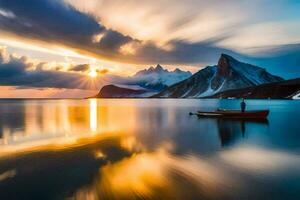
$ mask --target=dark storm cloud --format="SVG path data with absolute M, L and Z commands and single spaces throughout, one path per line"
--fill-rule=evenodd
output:
M 13 59 L 7 63 L 1 63 L 0 66 L 0 80 L 8 80 L 16 75 L 20 75 L 24 73 L 27 67 L 21 60 Z
M 35 38 L 37 38 L 48 41 L 62 41 L 67 38 L 67 42 L 87 42 L 90 40 L 90 36 L 104 30 L 93 18 L 78 11 L 65 4 L 60 0 L 0 0 L 0 7 L 12 13 L 16 16 L 12 18 L 0 17 L 0 25 L 2 29 L 24 36 Z
M 117 32 L 110 30 L 108 30 L 103 37 L 99 43 L 99 47 L 104 50 L 112 50 L 116 52 L 119 50 L 120 46 L 121 46 L 129 42 L 133 41 L 133 39 L 127 36 L 125 36 Z
M 80 12 L 63 1 L 59 0 L 0 0 L 0 8 L 6 10 L 6 12 L 13 13 L 13 17 L 6 17 L 0 16 L 0 29 L 19 35 L 23 37 L 61 44 L 73 48 L 80 50 L 82 52 L 90 53 L 96 56 L 111 58 L 121 61 L 140 63 L 196 63 L 209 61 L 213 61 L 211 57 L 215 58 L 219 53 L 227 50 L 215 46 L 213 42 L 207 43 L 189 43 L 182 41 L 174 41 L 170 44 L 175 48 L 170 51 L 162 49 L 151 43 L 144 43 L 115 31 L 108 29 L 101 25 L 91 16 Z M 131 42 L 137 43 L 139 47 L 136 55 L 124 55 L 119 52 L 121 46 Z M 100 33 L 104 34 L 100 41 L 96 42 L 91 38 Z
M 98 23 L 94 17 L 79 11 L 67 4 L 62 0 L 0 0 L 0 8 L 5 15 L 0 15 L 0 30 L 16 34 L 24 38 L 33 39 L 63 45 L 77 50 L 83 53 L 88 53 L 97 56 L 113 60 L 143 64 L 151 64 L 155 63 L 168 64 L 185 64 L 208 63 L 213 64 L 217 63 L 218 58 L 221 53 L 226 53 L 232 55 L 238 59 L 262 66 L 277 74 L 285 76 L 290 69 L 288 77 L 297 77 L 300 73 L 299 66 L 300 50 L 299 45 L 294 45 L 280 46 L 268 50 L 269 52 L 259 56 L 253 57 L 246 56 L 230 50 L 218 47 L 217 43 L 225 38 L 213 38 L 208 41 L 196 42 L 191 42 L 175 40 L 168 44 L 174 48 L 168 50 L 158 47 L 150 42 L 139 41 L 116 31 L 108 29 L 102 25 Z M 22 71 L 18 63 L 10 63 L 16 74 L 23 75 L 19 80 L 18 84 L 28 83 L 24 80 L 30 76 L 34 81 L 34 85 L 50 85 L 42 80 L 48 77 L 56 81 L 55 77 L 62 79 L 52 84 L 56 86 L 73 87 L 72 83 L 78 78 L 79 74 L 71 74 L 60 72 L 51 72 L 40 70 L 33 72 Z M 120 53 L 120 47 L 125 44 L 134 43 L 137 47 L 137 52 L 133 55 L 127 55 Z M 192 19 L 188 16 L 173 24 L 173 28 L 178 27 L 182 27 Z M 104 36 L 98 41 L 93 40 L 94 36 L 101 33 Z M 9 69 L 5 68 L 5 74 L 12 74 Z M 2 76 L 2 82 L 4 78 L 4 70 Z M 0 54 L 0 60 L 4 59 Z M 17 85 L 17 79 L 13 82 Z
M 61 0 L 0 0 L 0 8 L 12 13 L 15 17 L 11 18 L 0 16 L 0 29 L 16 34 L 22 37 L 60 44 L 79 50 L 83 52 L 91 53 L 97 56 L 103 56 L 108 58 L 113 57 L 119 53 L 118 51 L 121 46 L 129 42 L 134 41 L 131 37 L 122 35 L 121 33 L 108 29 L 102 26 L 92 17 L 78 11 L 72 7 L 66 4 Z M 93 37 L 101 32 L 104 35 L 101 41 L 93 42 Z
M 157 63 L 175 63 L 179 64 L 190 63 L 197 63 L 201 62 L 210 63 L 215 63 L 218 59 L 221 53 L 226 53 L 238 57 L 242 57 L 242 55 L 230 50 L 223 48 L 215 47 L 215 43 L 221 39 L 219 38 L 214 38 L 212 40 L 194 43 L 188 43 L 184 41 L 173 41 L 169 44 L 175 48 L 170 51 L 159 49 L 154 45 L 148 44 L 138 51 L 138 57 L 142 59 L 147 60 L 151 63 L 151 59 Z

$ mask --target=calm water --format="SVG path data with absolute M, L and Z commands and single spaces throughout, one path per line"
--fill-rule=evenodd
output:
M 199 109 L 212 110 L 219 108 L 237 108 L 240 102 L 232 100 L 95 100 L 0 100 L 0 200 L 34 200 L 81 199 L 94 200 L 113 199 L 117 200 L 152 199 L 223 199 L 300 199 L 300 101 L 247 101 L 249 109 L 269 108 L 271 112 L 268 121 L 248 121 L 211 119 L 189 116 L 188 113 Z

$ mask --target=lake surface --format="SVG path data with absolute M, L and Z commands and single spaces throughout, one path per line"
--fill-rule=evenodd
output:
M 247 101 L 248 109 L 263 109 L 267 108 L 271 110 L 268 120 L 258 121 L 249 121 L 200 118 L 188 115 L 189 112 L 199 110 L 213 110 L 217 108 L 239 108 L 239 100 L 146 100 L 129 99 L 117 100 L 91 100 L 0 100 L 0 199 L 7 200 L 49 200 L 72 199 L 95 200 L 173 199 L 223 199 L 300 199 L 300 101 L 251 100 Z

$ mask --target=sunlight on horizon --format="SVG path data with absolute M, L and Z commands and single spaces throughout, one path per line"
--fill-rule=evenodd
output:
M 89 76 L 92 78 L 96 78 L 98 74 L 97 74 L 96 70 L 92 70 L 89 72 Z

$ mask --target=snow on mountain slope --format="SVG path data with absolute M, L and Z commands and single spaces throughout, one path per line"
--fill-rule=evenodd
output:
M 187 71 L 181 71 L 181 70 L 177 68 L 177 69 L 173 71 L 169 71 L 165 69 L 163 69 L 163 67 L 157 64 L 156 68 L 152 67 L 149 68 L 138 72 L 132 77 L 130 78 L 130 82 L 134 82 L 138 85 L 149 89 L 155 89 L 160 90 L 166 88 L 166 87 L 178 82 L 184 80 L 188 78 L 192 75 L 191 72 Z
M 182 98 L 197 97 L 201 95 L 203 93 L 207 91 L 212 79 L 216 73 L 216 66 L 212 66 L 208 67 L 204 68 L 206 69 L 201 70 L 189 78 L 185 80 L 175 84 L 169 87 L 153 97 L 160 97 L 169 98 L 167 97 L 176 98 Z
M 103 86 L 97 97 L 101 98 L 105 97 L 106 98 L 110 97 L 111 98 L 116 98 L 137 97 L 149 97 L 157 93 L 171 85 L 177 82 L 179 82 L 188 78 L 192 75 L 190 71 L 181 71 L 180 69 L 176 69 L 173 71 L 168 71 L 158 64 L 156 68 L 152 67 L 139 71 L 135 75 L 128 77 L 110 76 L 109 80 L 107 85 Z M 104 77 L 101 81 L 105 81 Z
M 258 67 L 250 64 L 244 63 L 238 61 L 232 57 L 227 55 L 223 55 L 223 58 L 226 58 L 228 61 L 231 67 L 236 71 L 242 76 L 247 79 L 251 82 L 256 85 L 265 84 L 265 83 L 281 81 L 283 79 L 282 78 L 269 74 L 264 68 Z
M 228 55 L 222 54 L 218 62 L 218 65 L 212 66 L 207 67 L 201 70 L 189 78 L 181 82 L 171 86 L 160 93 L 154 96 L 155 97 L 192 98 L 203 97 L 210 96 L 219 92 L 234 89 L 250 87 L 267 83 L 271 83 L 280 81 L 284 80 L 280 77 L 272 75 L 262 68 L 249 64 L 241 62 Z
M 300 100 L 300 90 L 299 90 L 296 95 L 295 95 L 291 98 L 295 100 Z
M 256 86 L 244 88 L 239 89 L 229 90 L 222 92 L 217 93 L 212 96 L 209 97 L 212 98 L 237 98 L 258 99 L 292 99 L 297 100 L 295 99 L 300 99 L 300 78 L 296 79 L 293 79 L 285 81 L 276 82 L 264 84 Z

